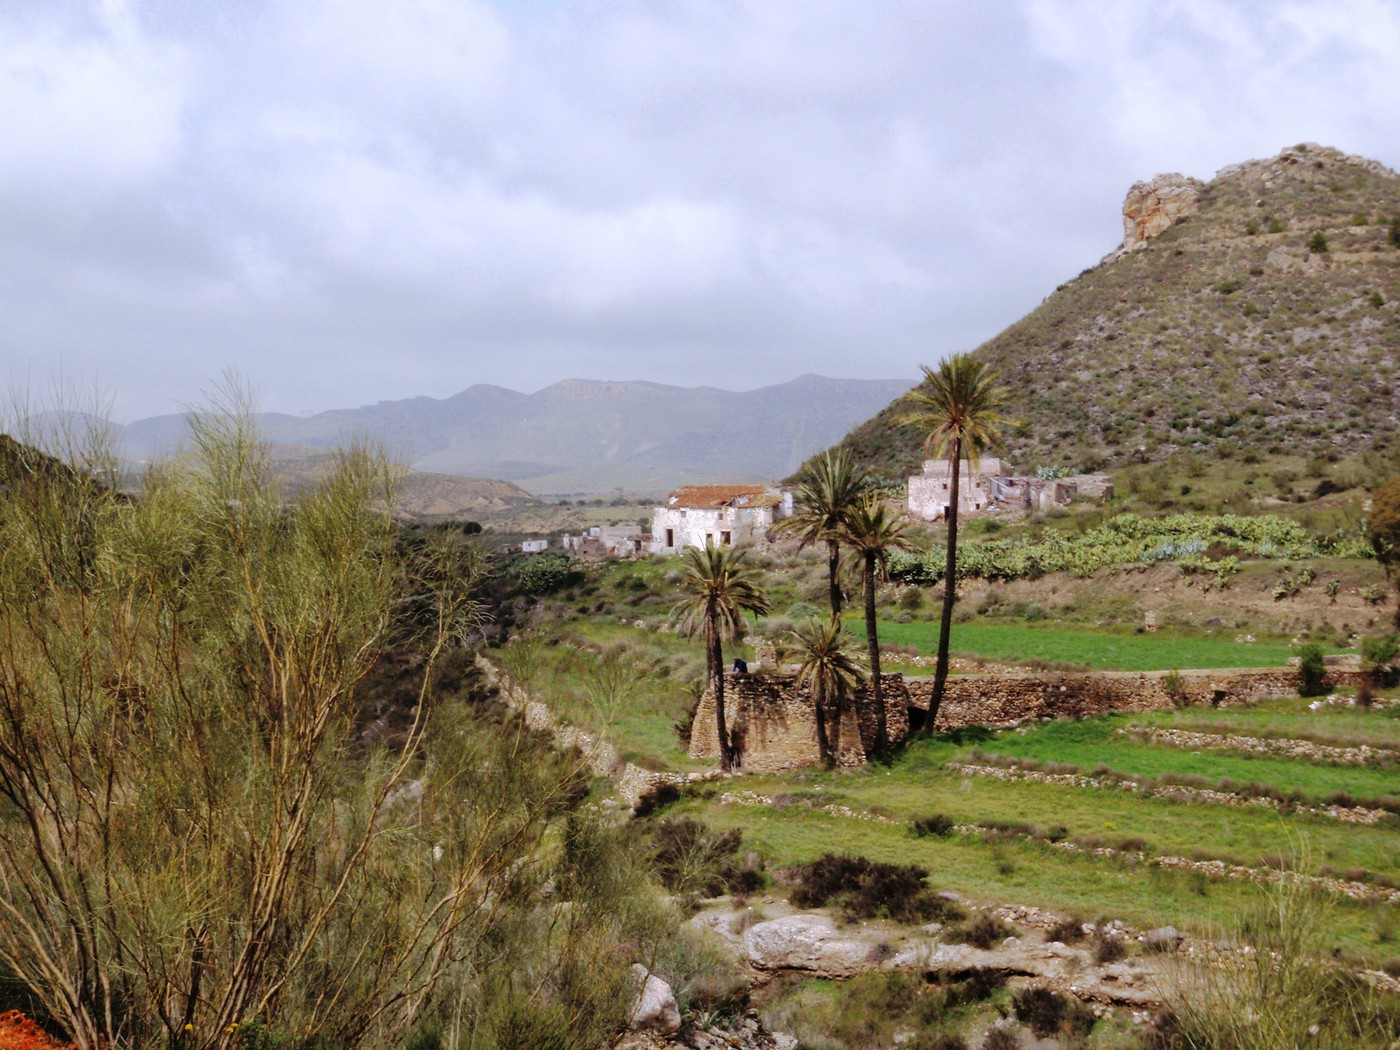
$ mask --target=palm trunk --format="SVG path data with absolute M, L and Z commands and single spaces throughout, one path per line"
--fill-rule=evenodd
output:
M 947 551 L 944 581 L 944 595 L 934 685 L 924 729 L 925 734 L 933 734 L 937 715 L 943 700 L 949 668 L 950 633 L 956 594 L 956 554 L 961 448 L 961 438 L 955 437 L 951 444 L 951 474 L 950 501 L 947 515 L 948 531 Z
M 878 758 L 884 758 L 888 751 L 887 721 L 882 689 L 875 602 L 875 567 L 876 555 L 872 550 L 864 553 L 863 593 L 867 640 L 870 656 L 872 693 L 876 716 L 876 730 L 875 751 Z
M 705 620 L 705 632 L 707 663 L 707 672 L 714 698 L 720 763 L 722 771 L 729 772 L 732 768 L 732 757 L 726 722 L 721 641 L 713 599 L 707 605 Z
M 832 754 L 830 741 L 825 718 L 825 692 L 819 675 L 812 683 L 812 698 L 816 721 L 820 761 L 827 767 L 834 765 L 834 758 Z
M 830 602 L 833 622 L 839 622 L 842 608 L 842 594 L 839 579 L 839 555 L 840 551 L 839 542 L 833 539 L 828 539 L 828 563 Z

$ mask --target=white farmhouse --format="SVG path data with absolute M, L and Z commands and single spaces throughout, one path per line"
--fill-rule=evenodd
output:
M 709 541 L 718 547 L 746 545 L 762 539 L 774 522 L 792 513 L 792 495 L 779 490 L 754 485 L 693 485 L 679 488 L 669 495 L 664 505 L 654 511 L 649 549 L 651 553 L 671 554 L 690 546 L 702 547 Z
M 522 541 L 520 550 L 524 553 L 540 553 L 546 551 L 549 545 L 547 538 L 529 538 Z

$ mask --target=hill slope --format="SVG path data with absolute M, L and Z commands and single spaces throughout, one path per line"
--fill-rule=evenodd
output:
M 270 414 L 259 418 L 267 438 L 279 444 L 323 448 L 340 444 L 350 435 L 373 434 L 422 471 L 507 478 L 538 492 L 600 492 L 617 487 L 661 491 L 693 479 L 766 480 L 789 473 L 810 453 L 831 443 L 910 385 L 903 380 L 837 380 L 807 375 L 790 382 L 746 392 L 668 386 L 654 383 L 566 380 L 529 395 L 479 384 L 443 400 L 423 397 L 301 417 Z M 184 419 L 170 416 L 135 422 L 121 431 L 122 450 L 135 459 L 170 452 L 184 439 Z
M 1291 452 L 1347 454 L 1392 443 L 1400 427 L 1400 252 L 1400 177 L 1377 163 L 1310 144 L 1285 150 L 1276 158 L 1230 166 L 1208 184 L 1195 183 L 1200 208 L 1133 250 L 1119 250 L 1054 291 L 1035 311 L 974 351 L 998 372 L 1010 395 L 1008 414 L 1020 422 L 1008 433 L 1003 455 L 1021 470 L 1057 464 L 1079 468 L 1163 457 L 1189 448 L 1213 455 Z M 853 431 L 844 442 L 879 473 L 899 477 L 917 469 L 920 437 L 893 422 L 902 407 L 896 402 Z

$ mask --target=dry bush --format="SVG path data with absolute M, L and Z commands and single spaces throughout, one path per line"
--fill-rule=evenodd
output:
M 1248 944 L 1248 950 L 1227 950 L 1203 961 L 1172 957 L 1161 995 L 1169 1007 L 1148 1044 L 1156 1050 L 1276 1050 L 1281 1047 L 1305 1046 L 1322 1050 L 1379 1050 L 1393 1046 L 1400 1015 L 1367 983 L 1329 964 L 1332 902 L 1300 883 L 1290 881 L 1266 886 L 1263 903 L 1241 912 L 1231 938 Z M 1292 866 L 1310 871 L 1305 858 Z M 1213 939 L 1225 942 L 1224 930 Z
M 405 546 L 389 515 L 397 471 L 366 447 L 344 452 L 320 480 L 286 502 L 247 419 L 239 410 L 194 417 L 190 460 L 147 471 L 138 500 L 114 492 L 115 466 L 100 434 L 67 444 L 64 470 L 25 449 L 7 468 L 0 507 L 0 963 L 80 1049 L 174 1044 L 189 1050 L 227 1047 L 265 1036 L 269 1045 L 393 1045 L 412 1025 L 437 1024 L 449 1035 L 521 1028 L 544 1016 L 563 1018 L 569 1045 L 585 1046 L 621 1017 L 630 993 L 618 946 L 643 943 L 650 918 L 635 894 L 634 867 L 614 833 L 578 823 L 585 772 L 517 721 L 497 725 L 465 703 L 433 696 L 433 666 L 467 626 L 476 564 L 463 544 Z M 360 738 L 358 688 L 376 659 L 391 648 L 416 653 L 409 718 L 392 745 Z M 572 907 L 557 914 L 541 906 L 551 885 L 570 887 Z

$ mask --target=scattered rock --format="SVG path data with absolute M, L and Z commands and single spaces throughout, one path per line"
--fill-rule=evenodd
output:
M 649 1030 L 665 1035 L 675 1034 L 681 1027 L 681 1018 L 677 1001 L 669 984 L 652 974 L 639 964 L 633 964 L 632 970 L 640 988 L 629 1021 L 629 1028 L 634 1031 Z
M 1144 947 L 1150 951 L 1175 951 L 1184 940 L 1184 935 L 1173 926 L 1168 925 L 1148 931 L 1143 938 Z

